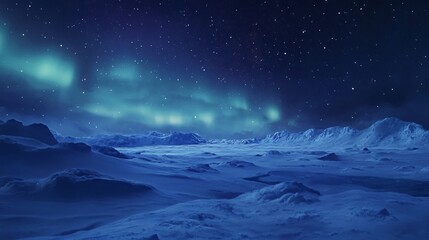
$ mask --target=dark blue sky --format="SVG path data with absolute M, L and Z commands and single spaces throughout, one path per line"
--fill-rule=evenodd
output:
M 171 131 L 193 131 L 212 137 L 255 136 L 278 130 L 296 130 L 342 125 L 362 127 L 377 119 L 393 116 L 429 126 L 429 114 L 426 110 L 429 99 L 429 29 L 429 1 L 343 1 L 339 0 L 297 1 L 103 1 L 99 0 L 75 1 L 5 1 L 0 2 L 0 113 L 2 119 L 17 118 L 27 121 L 45 122 L 60 133 L 74 135 L 86 135 L 98 133 L 130 133 L 148 130 Z

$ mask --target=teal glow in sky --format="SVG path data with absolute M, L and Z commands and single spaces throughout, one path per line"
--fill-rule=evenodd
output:
M 392 116 L 429 126 L 428 112 L 424 110 L 429 100 L 429 34 L 424 25 L 429 21 L 429 1 L 373 1 L 367 0 L 345 1 L 270 1 L 198 1 L 36 1 L 32 0 L 12 1 L 0 1 L 0 115 L 2 120 L 14 117 L 28 122 L 35 121 L 47 123 L 59 132 L 68 135 L 88 135 L 100 133 L 136 133 L 153 130 L 164 131 L 188 131 L 197 132 L 206 137 L 254 137 L 280 130 L 298 131 L 310 128 L 324 128 L 336 125 L 362 127 L 379 119 Z
M 28 49 L 26 45 L 22 45 L 15 46 L 9 43 L 3 32 L 0 32 L 0 68 L 3 74 L 9 74 L 17 77 L 15 78 L 27 82 L 29 86 L 42 89 L 59 88 L 67 88 L 71 86 L 75 77 L 75 72 L 73 64 L 65 60 L 53 53 L 45 53 Z
M 55 114 L 50 114 L 52 119 L 62 118 L 60 128 L 65 129 L 64 134 L 74 134 L 73 127 L 62 122 L 69 119 L 70 115 L 84 116 L 79 118 L 92 132 L 107 133 L 122 132 L 131 133 L 127 124 L 138 130 L 181 131 L 188 131 L 199 132 L 206 135 L 220 137 L 242 132 L 264 133 L 269 125 L 280 120 L 279 109 L 270 103 L 262 103 L 252 106 L 247 93 L 238 89 L 219 89 L 213 86 L 210 82 L 209 76 L 202 74 L 195 74 L 190 78 L 183 75 L 177 68 L 156 70 L 149 64 L 144 64 L 130 56 L 123 55 L 119 60 L 98 58 L 96 66 L 85 68 L 85 72 L 78 72 L 79 67 L 74 65 L 79 59 L 68 51 L 64 51 L 62 45 L 49 47 L 45 50 L 31 47 L 31 39 L 21 39 L 22 36 L 7 36 L 3 30 L 0 35 L 0 67 L 2 74 L 13 76 L 14 81 L 21 81 L 20 86 L 32 92 L 51 90 L 53 97 L 49 99 L 44 98 L 42 104 L 64 106 L 59 108 Z M 83 87 L 88 82 L 92 82 L 92 87 Z
M 103 87 L 93 89 L 85 93 L 87 99 L 82 109 L 93 115 L 120 121 L 132 119 L 138 123 L 148 126 L 152 129 L 169 129 L 202 130 L 206 132 L 227 132 L 236 130 L 247 131 L 262 129 L 269 124 L 280 120 L 279 111 L 276 107 L 270 106 L 267 115 L 253 110 L 249 105 L 246 97 L 202 88 L 195 88 L 183 84 L 179 81 L 167 82 L 155 77 L 149 78 L 147 74 L 145 79 L 137 78 L 127 78 L 125 82 L 123 78 L 113 77 L 105 81 Z M 103 77 L 103 73 L 98 73 Z
M 4 50 L 5 39 L 4 38 L 4 34 L 1 28 L 0 31 L 0 54 L 2 54 Z
M 52 87 L 65 88 L 70 87 L 74 79 L 74 70 L 72 65 L 53 55 L 28 56 L 15 57 L 12 55 L 4 57 L 8 60 L 1 61 L 2 65 L 5 69 L 11 71 L 12 74 L 17 74 L 19 78 L 25 78 L 30 84 L 36 88 L 48 88 Z

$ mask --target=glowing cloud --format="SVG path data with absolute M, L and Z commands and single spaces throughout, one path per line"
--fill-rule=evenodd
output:
M 233 98 L 230 100 L 231 106 L 235 107 L 234 108 L 246 110 L 248 109 L 248 105 L 246 99 L 242 98 L 241 98 L 235 97 L 237 98 Z
M 73 67 L 69 64 L 64 62 L 53 56 L 25 57 L 26 58 L 18 57 L 13 57 L 9 56 L 6 61 L 3 57 L 0 61 L 0 66 L 12 72 L 21 77 L 26 77 L 26 79 L 30 84 L 36 88 L 55 87 L 62 87 L 60 88 L 68 87 L 72 84 L 74 75 L 74 71 Z
M 207 126 L 211 126 L 214 122 L 214 115 L 211 113 L 202 113 L 195 117 L 198 119 L 202 122 Z
M 72 84 L 74 75 L 74 71 L 73 67 L 69 64 L 64 62 L 53 56 L 42 56 L 25 62 L 28 63 L 23 66 L 27 70 L 23 70 L 30 76 L 41 82 L 55 86 L 62 87 L 68 87 Z
M 270 121 L 275 122 L 280 120 L 281 119 L 281 115 L 279 110 L 277 108 L 273 107 L 268 107 L 268 109 L 266 111 L 266 116 Z
M 118 119 L 120 116 L 121 118 L 121 112 L 118 110 L 112 109 L 111 107 L 103 105 L 98 105 L 90 105 L 85 107 L 85 110 L 95 115 L 104 117 L 109 118 Z
M 280 120 L 281 116 L 280 111 L 273 105 L 268 104 L 267 108 L 258 108 L 251 106 L 247 97 L 242 92 L 232 91 L 222 91 L 203 84 L 196 86 L 192 80 L 181 78 L 177 81 L 174 73 L 155 72 L 148 70 L 148 66 L 140 66 L 130 61 L 126 63 L 122 62 L 111 65 L 101 62 L 104 70 L 94 72 L 94 77 L 103 79 L 103 85 L 86 92 L 86 97 L 81 109 L 93 115 L 118 122 L 125 121 L 141 124 L 149 130 L 156 130 L 199 131 L 216 135 L 248 131 L 259 133 L 265 132 L 267 125 Z
M 49 88 L 53 87 L 66 88 L 72 84 L 74 76 L 74 66 L 66 61 L 63 60 L 54 54 L 22 54 L 21 51 L 16 50 L 12 47 L 4 48 L 7 44 L 4 34 L 0 30 L 0 68 L 9 72 L 29 82 L 32 87 L 39 88 Z
M 132 63 L 125 63 L 117 66 L 113 66 L 111 71 L 110 72 L 110 76 L 114 79 L 125 80 L 129 81 L 136 80 L 139 76 L 139 72 L 136 66 Z
M 168 116 L 168 123 L 173 126 L 179 126 L 183 124 L 184 122 L 183 117 L 178 114 L 173 114 Z
M 4 47 L 5 41 L 4 35 L 2 30 L 0 28 L 0 53 L 1 55 Z

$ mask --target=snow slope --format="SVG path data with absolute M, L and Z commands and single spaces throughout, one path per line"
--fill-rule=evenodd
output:
M 302 239 L 425 239 L 429 234 L 426 223 L 419 220 L 428 218 L 428 211 L 421 211 L 429 207 L 429 202 L 419 200 L 403 194 L 368 192 L 356 190 L 325 196 L 301 183 L 281 183 L 250 192 L 230 200 L 199 200 L 176 205 L 160 210 L 148 213 L 138 214 L 91 231 L 78 233 L 69 237 L 73 239 L 133 239 L 138 238 L 145 239 L 156 236 L 157 239 Z
M 0 123 L 0 135 L 17 136 L 30 138 L 38 140 L 49 145 L 54 145 L 58 143 L 51 132 L 47 126 L 39 123 L 37 124 L 33 124 L 26 126 L 22 124 L 23 123 L 18 121 L 11 119 L 4 123 Z
M 70 169 L 53 174 L 49 177 L 38 180 L 27 180 L 16 178 L 0 177 L 0 197 L 22 198 L 43 199 L 62 201 L 80 201 L 90 199 L 98 199 L 108 197 L 120 197 L 138 194 L 144 194 L 155 193 L 154 188 L 147 185 L 135 183 L 129 181 L 117 179 L 106 175 L 101 174 L 95 171 L 84 169 Z

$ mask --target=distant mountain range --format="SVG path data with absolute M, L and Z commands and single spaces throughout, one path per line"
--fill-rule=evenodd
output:
M 424 129 L 421 125 L 410 122 L 406 122 L 396 118 L 386 118 L 376 122 L 366 129 L 359 130 L 348 127 L 334 127 L 323 129 L 309 129 L 303 132 L 293 133 L 282 131 L 271 134 L 260 140 L 260 143 L 269 143 L 293 145 L 302 145 L 306 144 L 326 146 L 328 145 L 347 146 L 381 146 L 404 145 L 414 145 L 429 144 L 429 132 Z
M 424 145 L 429 144 L 429 131 L 426 131 L 421 125 L 410 122 L 406 122 L 396 118 L 386 118 L 376 122 L 366 129 L 359 130 L 348 127 L 334 127 L 323 129 L 311 129 L 301 132 L 293 133 L 286 131 L 282 131 L 267 135 L 264 139 L 217 140 L 206 140 L 196 133 L 187 133 L 175 132 L 167 134 L 155 132 L 151 132 L 143 134 L 127 135 L 102 135 L 87 137 L 65 137 L 50 131 L 48 127 L 42 124 L 34 124 L 26 126 L 20 122 L 12 119 L 6 122 L 0 122 L 0 135 L 16 136 L 35 139 L 43 143 L 50 145 L 54 145 L 60 142 L 70 142 L 74 143 L 81 142 L 91 145 L 119 147 L 130 147 L 154 145 L 173 145 L 210 144 L 275 144 L 291 146 L 305 146 L 307 145 L 328 147 L 337 146 L 401 146 Z
M 107 146 L 118 147 L 132 147 L 154 145 L 184 145 L 199 144 L 206 143 L 206 140 L 199 135 L 195 133 L 189 133 L 175 132 L 167 134 L 156 132 L 150 132 L 145 134 L 133 135 L 101 135 L 86 137 L 63 137 L 57 134 L 55 134 L 58 141 L 63 142 L 82 142 L 86 143 L 90 145 Z
M 210 140 L 207 142 L 214 143 L 237 144 L 277 144 L 291 146 L 305 146 L 307 145 L 318 146 L 403 146 L 429 144 L 429 131 L 426 131 L 421 125 L 410 122 L 406 122 L 396 118 L 386 118 L 376 122 L 366 129 L 359 130 L 348 127 L 332 127 L 324 129 L 309 129 L 305 131 L 293 133 L 286 131 L 282 131 L 267 135 L 266 137 L 261 139 L 221 140 Z

